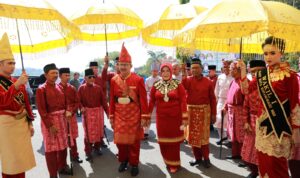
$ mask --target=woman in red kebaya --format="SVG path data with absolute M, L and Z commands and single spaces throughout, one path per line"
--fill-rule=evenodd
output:
M 255 145 L 257 152 L 260 176 L 262 177 L 279 178 L 289 178 L 287 159 L 292 156 L 294 146 L 299 144 L 300 141 L 299 136 L 300 120 L 299 115 L 299 99 L 298 95 L 299 89 L 297 76 L 296 72 L 291 70 L 288 63 L 281 62 L 281 58 L 284 53 L 285 47 L 285 40 L 273 37 L 268 37 L 262 45 L 262 47 L 267 68 L 257 72 L 256 77 L 248 85 L 245 72 L 241 74 L 242 82 L 242 89 L 244 93 L 251 93 L 254 89 L 259 91 L 261 102 L 258 111 L 258 118 L 256 124 L 256 138 Z M 246 68 L 244 63 L 240 61 L 239 66 L 244 69 L 242 71 Z
M 172 65 L 167 63 L 162 65 L 160 70 L 162 79 L 156 82 L 152 88 L 150 94 L 150 101 L 149 106 L 151 113 L 155 104 L 157 108 L 156 112 L 157 116 L 157 128 L 158 142 L 160 146 L 161 153 L 169 171 L 173 173 L 177 172 L 180 167 L 180 143 L 184 140 L 183 129 L 187 122 L 187 112 L 186 95 L 185 90 L 178 80 L 172 78 Z

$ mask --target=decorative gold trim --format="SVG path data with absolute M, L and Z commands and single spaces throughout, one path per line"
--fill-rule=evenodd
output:
M 150 117 L 150 114 L 141 114 L 141 117 Z
M 297 104 L 293 110 L 292 109 L 291 116 L 291 125 L 293 126 L 300 127 L 300 108 L 298 104 Z
M 286 77 L 290 77 L 290 73 L 291 71 L 289 65 L 285 63 L 280 63 L 277 67 L 273 69 L 269 76 L 270 76 L 270 81 L 274 82 L 277 81 L 282 80 Z
M 162 138 L 158 137 L 158 142 L 170 143 L 179 142 L 184 140 L 184 136 L 179 136 L 181 137 L 169 138 Z
M 154 87 L 161 92 L 161 93 L 166 95 L 168 93 L 172 90 L 175 90 L 178 86 L 180 82 L 177 80 L 172 79 L 168 81 L 158 80 L 158 81 L 154 83 Z
M 186 112 L 182 113 L 182 117 L 185 118 L 189 117 L 188 116 L 188 114 L 189 113 Z
M 201 105 L 188 105 L 187 104 L 188 108 L 190 107 L 191 108 L 205 108 L 211 105 L 206 104 L 203 104 Z
M 181 162 L 179 161 L 172 161 L 164 159 L 164 161 L 167 165 L 176 166 L 180 166 L 181 164 Z
M 273 131 L 270 135 L 266 135 L 266 130 L 268 130 L 264 127 L 260 128 L 260 123 L 264 121 L 268 116 L 265 111 L 264 111 L 261 116 L 257 119 L 256 124 L 256 133 L 255 146 L 257 150 L 270 156 L 273 156 L 278 158 L 282 157 L 289 158 L 291 153 L 291 143 L 292 141 L 291 136 L 286 136 L 288 135 L 283 136 L 281 141 L 280 143 Z

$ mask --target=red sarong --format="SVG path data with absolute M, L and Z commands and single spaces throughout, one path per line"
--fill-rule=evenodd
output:
M 88 133 L 88 135 L 89 143 L 93 143 L 100 142 L 100 138 L 102 138 L 104 134 L 104 125 L 103 110 L 101 107 L 98 107 L 94 108 L 85 108 L 85 111 L 83 115 L 83 120 L 84 134 L 85 134 L 84 136 L 85 140 L 87 136 L 87 131 Z M 86 128 L 86 125 L 88 127 Z
M 136 103 L 132 102 L 128 104 L 114 104 L 116 105 L 114 124 L 114 142 L 117 144 L 131 144 L 135 143 L 136 140 L 140 140 L 143 136 L 143 130 L 141 126 L 141 118 L 140 109 L 139 107 Z
M 208 105 L 188 105 L 189 127 L 188 125 L 189 130 L 188 139 L 189 144 L 193 146 L 200 147 L 203 145 L 205 145 L 209 144 L 210 128 L 210 117 L 211 115 L 210 110 L 210 106 Z
M 44 141 L 45 148 L 45 152 L 47 152 L 58 151 L 63 150 L 68 147 L 67 132 L 67 124 L 65 116 L 65 111 L 63 110 L 59 111 L 56 111 L 48 114 L 47 118 L 51 118 L 51 120 L 53 124 L 54 127 L 58 129 L 57 135 L 55 135 L 55 136 L 51 134 L 49 129 L 45 126 L 44 122 L 41 122 L 42 133 Z

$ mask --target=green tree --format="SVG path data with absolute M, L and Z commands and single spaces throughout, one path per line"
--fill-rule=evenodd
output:
M 108 55 L 110 60 L 109 63 L 109 67 L 111 67 L 114 71 L 115 69 L 115 58 L 118 57 L 119 57 L 119 51 L 112 51 L 114 52 L 109 52 Z M 95 58 L 91 61 L 97 61 L 100 69 L 102 69 L 104 65 L 104 59 L 103 57 L 101 58 Z
M 138 69 L 136 72 L 140 75 L 146 77 L 146 76 L 150 76 L 151 74 L 150 67 L 151 69 L 151 64 L 155 62 L 157 63 L 161 63 L 160 59 L 164 58 L 166 55 L 167 54 L 162 51 L 154 51 L 148 50 L 147 52 L 149 56 L 148 60 L 147 60 L 146 64 L 139 68 Z
M 186 4 L 190 2 L 190 0 L 179 0 L 179 3 L 182 4 Z
M 297 53 L 289 53 L 284 55 L 283 60 L 284 61 L 290 62 L 289 63 L 291 68 L 297 71 L 299 71 L 298 62 L 300 54 L 299 52 Z

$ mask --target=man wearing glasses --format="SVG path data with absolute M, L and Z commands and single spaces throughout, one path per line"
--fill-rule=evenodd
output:
M 87 162 L 92 160 L 92 148 L 98 155 L 102 155 L 100 148 L 101 142 L 101 138 L 103 138 L 104 131 L 103 130 L 104 126 L 103 109 L 108 116 L 108 107 L 106 99 L 100 86 L 95 84 L 95 77 L 94 73 L 92 69 L 85 69 L 85 79 L 86 83 L 80 86 L 78 93 L 80 104 L 81 111 L 83 114 L 83 123 L 85 134 L 85 138 L 84 138 L 86 158 Z

